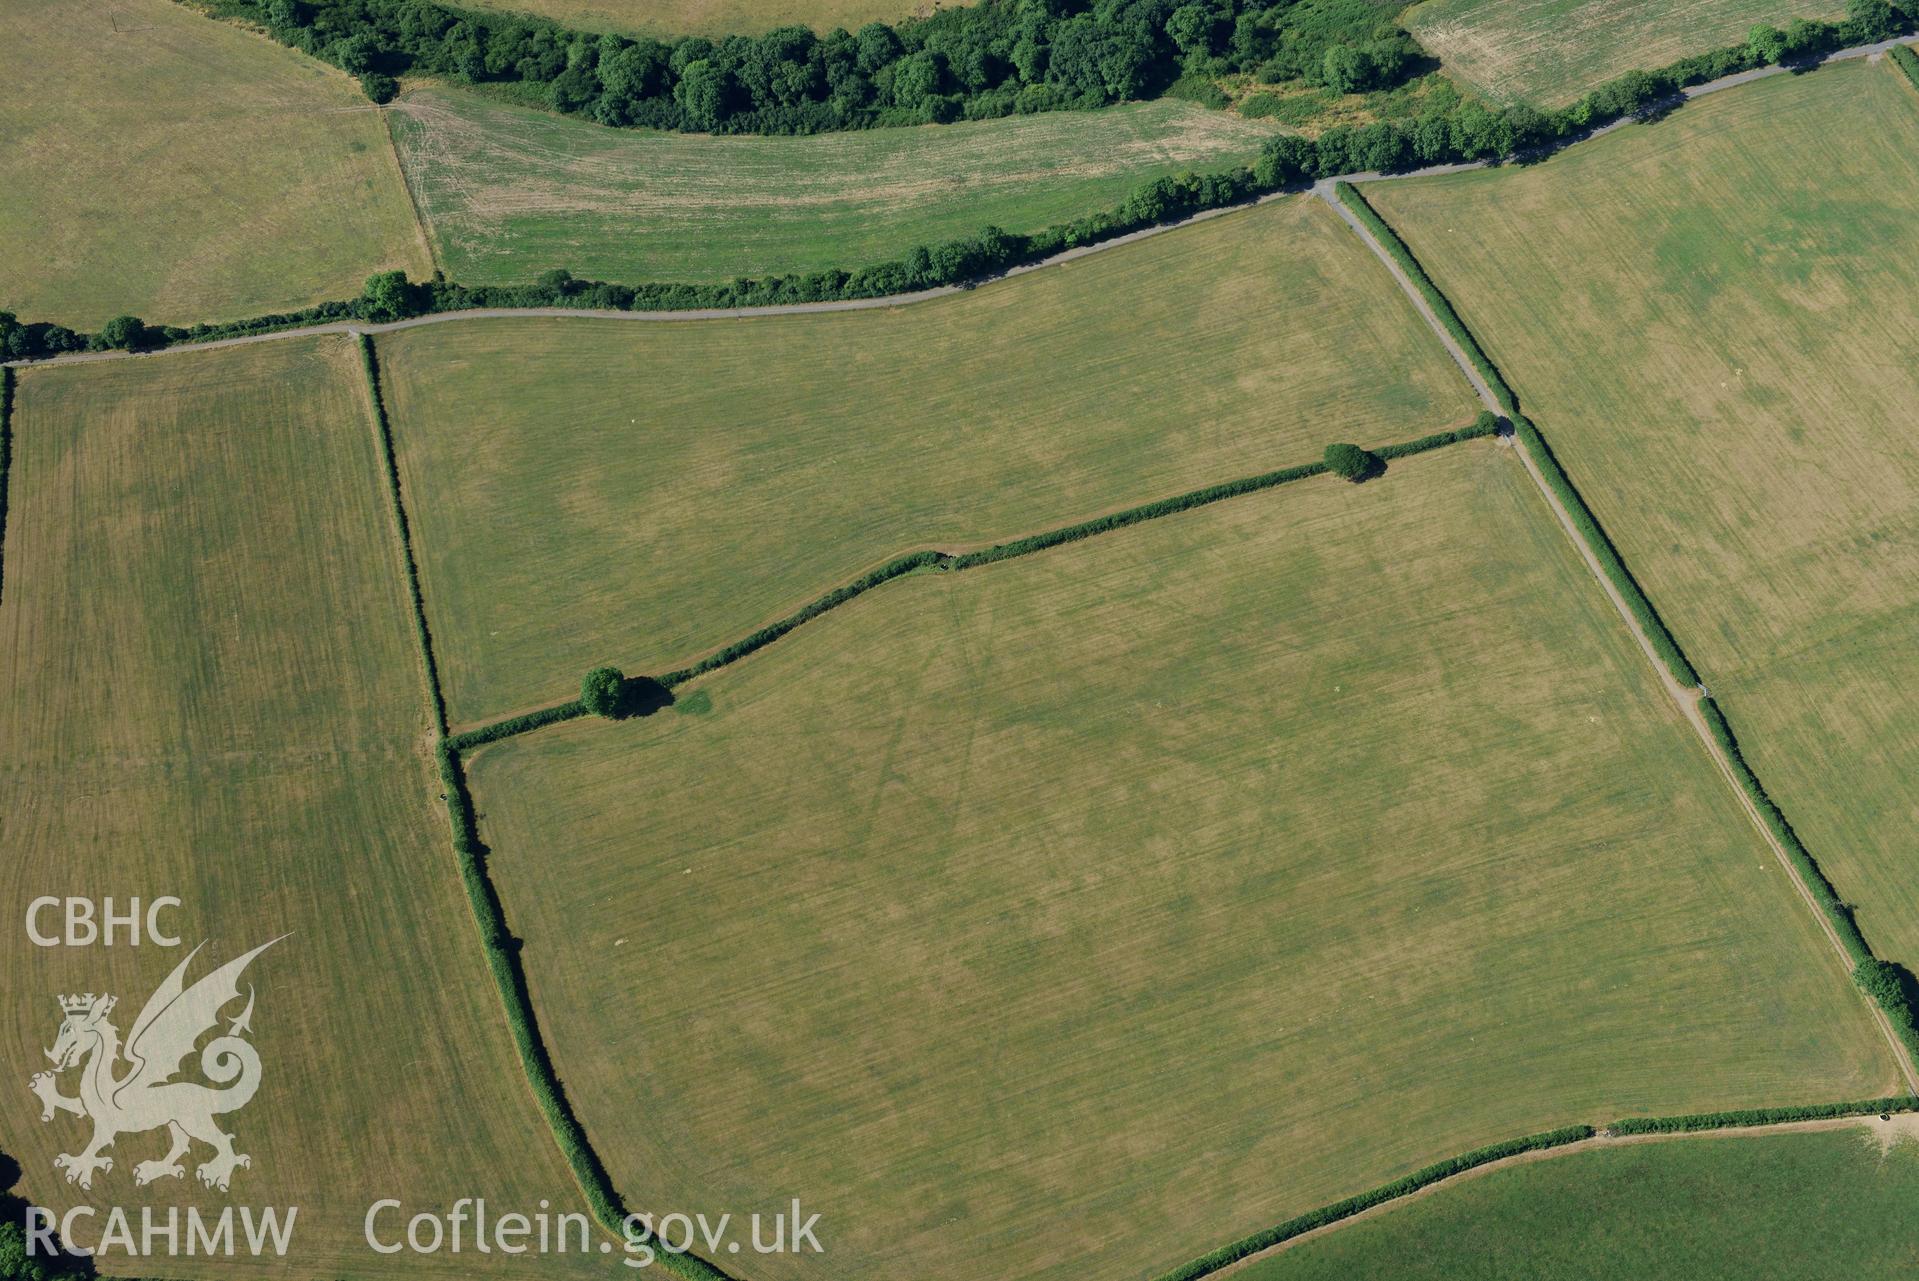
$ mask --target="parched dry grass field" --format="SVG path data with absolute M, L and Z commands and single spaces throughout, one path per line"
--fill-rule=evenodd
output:
M 783 26 L 805 25 L 823 33 L 837 26 L 852 30 L 872 21 L 895 23 L 909 17 L 924 17 L 967 0 L 475 0 L 475 8 L 508 12 L 531 13 L 589 31 L 609 31 L 667 39 L 690 34 L 716 37 L 738 34 L 755 34 Z
M 1382 185 L 1367 189 L 1481 337 L 1555 447 L 1740 732 L 1756 770 L 1848 900 L 1873 946 L 1891 960 L 1919 963 L 1919 880 L 1912 875 L 1912 831 L 1919 818 L 1919 679 L 1911 638 L 1919 620 L 1919 451 L 1910 428 L 1919 379 L 1919 98 L 1892 65 L 1857 63 L 1766 81 L 1696 102 L 1654 127 L 1634 127 L 1526 170 Z
M 392 267 L 428 275 L 430 259 L 379 115 L 350 79 L 315 60 L 167 0 L 115 0 L 110 4 L 64 4 L 43 0 L 9 0 L 0 47 L 0 168 L 7 194 L 0 202 L 0 309 L 86 329 L 125 311 L 164 324 L 227 320 L 355 295 L 367 274 Z
M 913 129 L 880 129 L 803 137 L 702 136 L 619 130 L 505 104 L 453 89 L 412 90 L 391 109 L 389 120 L 413 191 L 449 275 L 464 282 L 521 283 L 557 266 L 584 278 L 631 282 L 658 280 L 710 281 L 858 266 L 902 256 L 916 246 L 975 234 L 989 224 L 1026 233 L 1118 204 L 1139 182 L 1187 169 L 1213 169 L 1252 161 L 1272 129 L 1237 116 L 1171 100 Z
M 0 637 L 0 890 L 10 927 L 0 941 L 0 989 L 8 993 L 0 1072 L 17 1093 L 0 1122 L 0 1148 L 22 1162 L 24 1194 L 59 1211 L 70 1205 L 298 1206 L 293 1249 L 285 1261 L 103 1259 L 110 1272 L 243 1276 L 490 1274 L 501 1256 L 380 1256 L 363 1245 L 361 1219 L 380 1196 L 443 1210 L 455 1197 L 485 1195 L 497 1206 L 579 1208 L 580 1197 L 523 1081 L 454 866 L 430 762 L 422 681 L 357 354 L 345 337 L 25 373 L 19 385 Z M 44 894 L 183 899 L 171 922 L 190 945 L 209 940 L 198 969 L 290 932 L 247 971 L 259 997 L 251 1027 L 265 1068 L 258 1096 L 224 1121 L 253 1162 L 224 1194 L 172 1183 L 135 1190 L 133 1164 L 165 1152 L 165 1133 L 125 1134 L 111 1150 L 117 1164 L 85 1193 L 61 1181 L 52 1159 L 85 1144 L 85 1122 L 62 1114 L 46 1125 L 24 1089 L 59 1027 L 58 993 L 112 991 L 122 1034 L 186 949 L 32 946 L 22 927 L 30 900 Z M 585 1269 L 556 1255 L 542 1269 L 572 1276 Z
M 1919 1128 L 1906 1115 L 1885 1123 L 1871 1117 L 1816 1131 L 1747 1136 L 1707 1135 L 1586 1151 L 1494 1171 L 1277 1253 L 1236 1273 L 1237 1281 L 1349 1281 L 1353 1278 L 1393 1278 L 1397 1281 L 1490 1281 L 1521 1276 L 1542 1281 L 1605 1281 L 1673 1276 L 1695 1281 L 1743 1281 L 1756 1276 L 1795 1281 L 1907 1275 L 1919 1261 L 1910 1208 L 1919 1193 Z
M 679 690 L 679 702 L 637 722 L 576 722 L 479 749 L 469 767 L 491 861 L 561 1073 L 613 1177 L 639 1207 L 768 1210 L 796 1194 L 817 1213 L 828 1256 L 750 1258 L 755 1281 L 926 1276 L 1141 1279 L 1264 1225 L 1470 1146 L 1575 1120 L 1776 1100 L 1873 1095 L 1894 1082 L 1888 1052 L 1839 964 L 1512 457 L 1483 441 L 1404 461 L 1363 487 L 1317 478 L 966 574 L 908 577 L 823 616 L 771 647 Z
M 1376 261 L 1321 202 L 1305 197 L 1252 209 L 949 298 L 889 311 L 678 324 L 532 318 L 422 327 L 379 339 L 445 689 L 456 720 L 469 721 L 573 695 L 581 672 L 603 660 L 653 672 L 716 649 L 889 557 L 921 546 L 984 543 L 1314 458 L 1332 438 L 1384 443 L 1466 423 L 1474 411 L 1465 382 Z
M 1793 18 L 1834 18 L 1845 8 L 1828 0 L 1551 0 L 1428 0 L 1405 13 L 1402 22 L 1460 83 L 1500 101 L 1526 100 L 1546 108 L 1565 105 L 1607 80 L 1631 70 L 1651 70 L 1689 54 L 1743 42 L 1755 23 L 1785 25 Z

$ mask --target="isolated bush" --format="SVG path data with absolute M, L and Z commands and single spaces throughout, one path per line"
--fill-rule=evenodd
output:
M 622 670 L 611 666 L 601 666 L 593 669 L 586 674 L 582 684 L 580 701 L 589 713 L 608 718 L 616 718 L 621 714 L 626 680 Z
M 1337 443 L 1327 446 L 1324 455 L 1325 466 L 1332 473 L 1355 483 L 1363 481 L 1383 470 L 1383 464 L 1377 455 L 1350 443 Z

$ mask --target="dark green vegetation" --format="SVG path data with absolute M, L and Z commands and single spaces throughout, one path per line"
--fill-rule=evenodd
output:
M 1243 1238 L 1162 1275 L 1157 1281 L 1193 1281 L 1276 1245 L 1491 1162 L 1533 1151 L 1540 1151 L 1588 1139 L 1596 1132 L 1588 1125 L 1575 1125 L 1486 1146 L 1434 1164 L 1387 1184 L 1306 1213 Z
M 1452 306 L 1401 238 L 1370 205 L 1352 182 L 1336 183 L 1336 194 L 1343 204 L 1370 230 L 1414 284 L 1448 333 L 1465 353 L 1504 411 L 1509 415 L 1517 413 L 1517 402 L 1511 390 Z
M 1891 58 L 1915 88 L 1919 88 L 1919 54 L 1915 54 L 1909 45 L 1898 45 L 1891 50 Z
M 1243 1281 L 1353 1281 L 1360 1277 L 1408 1281 L 1490 1281 L 1524 1277 L 1547 1281 L 1752 1281 L 1862 1281 L 1911 1275 L 1915 1261 L 1912 1207 L 1919 1199 L 1919 1135 L 1906 1121 L 1872 1122 L 1826 1130 L 1659 1141 L 1593 1148 L 1495 1170 L 1255 1262 L 1238 1276 Z
M 1645 631 L 1654 650 L 1675 681 L 1685 686 L 1698 686 L 1699 677 L 1612 542 L 1566 474 L 1547 442 L 1532 422 L 1522 415 L 1516 419 L 1516 432 L 1553 491 L 1561 499 L 1581 536 L 1586 540 L 1614 587 L 1618 590 Z
M 357 339 L 368 387 L 396 529 L 401 547 L 417 642 L 423 662 L 425 682 L 435 732 L 443 736 L 447 729 L 447 718 L 420 584 L 416 557 L 394 450 L 390 421 L 381 387 L 377 353 L 371 337 L 362 333 Z
M 4 599 L 5 540 L 8 503 L 8 489 L 12 452 L 12 421 L 17 375 L 12 367 L 0 368 L 0 599 Z
M 674 42 L 580 32 L 544 19 L 458 10 L 425 0 L 216 0 L 215 9 L 262 24 L 278 39 L 357 74 L 425 73 L 532 89 L 554 108 L 608 124 L 707 132 L 809 133 L 874 125 L 910 125 L 1106 104 L 1148 97 L 1220 75 L 1249 72 L 1269 81 L 1302 80 L 1344 93 L 1395 83 L 1420 54 L 1393 20 L 1402 6 L 1394 0 L 1113 0 L 1102 3 L 1027 4 L 990 0 L 889 27 L 881 22 L 819 36 L 805 27 L 784 27 L 756 37 L 685 37 Z
M 620 713 L 626 677 L 617 667 L 601 666 L 590 670 L 583 679 L 579 702 L 587 713 L 607 718 L 614 718 Z
M 1919 1109 L 1919 1098 L 1911 1096 L 1889 1096 L 1884 1098 L 1857 1101 L 1711 1112 L 1663 1117 L 1638 1117 L 1616 1120 L 1606 1127 L 1608 1133 L 1616 1135 L 1694 1132 L 1881 1114 L 1909 1113 Z
M 1324 453 L 1323 461 L 1329 471 L 1342 478 L 1356 483 L 1372 477 L 1382 470 L 1385 465 L 1377 455 L 1350 443 L 1336 443 L 1328 446 Z

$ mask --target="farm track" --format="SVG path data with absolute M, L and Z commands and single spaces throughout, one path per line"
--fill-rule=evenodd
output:
M 352 321 L 332 322 L 198 343 L 183 343 L 149 352 L 118 351 L 74 353 L 37 361 L 11 361 L 6 364 L 21 367 L 162 356 L 321 334 L 385 333 L 432 324 L 517 317 L 584 318 L 647 322 L 690 322 L 889 309 L 934 300 L 1103 252 L 1237 211 L 1247 204 L 1203 211 L 1177 221 L 1152 226 L 1092 245 L 1078 246 L 1029 264 L 1017 266 L 983 281 L 872 298 L 738 308 L 693 309 L 676 311 L 631 311 L 564 308 L 483 308 L 434 314 L 381 324 Z M 1801 73 L 1830 62 L 1878 56 L 1907 39 L 1896 39 L 1835 51 L 1811 63 L 1760 68 L 1682 89 L 1665 107 L 1777 75 Z M 1489 160 L 1437 165 L 1393 174 L 1365 171 L 1321 179 L 1313 189 L 1323 194 L 1339 181 L 1359 183 L 1444 175 L 1493 167 Z M 1596 129 L 1565 145 L 1572 147 L 1641 120 L 1634 115 Z M 1275 192 L 1248 203 L 1261 204 L 1298 193 Z M 1468 369 L 1468 377 L 1484 399 L 1486 390 Z M 1459 360 L 1462 355 L 1442 332 L 1448 350 Z
M 1566 507 L 1525 448 L 1515 443 L 1513 450 L 1645 656 L 1656 677 L 1707 750 L 1709 756 L 1754 828 L 1765 841 L 1843 964 L 1849 971 L 1852 965 L 1847 950 L 1801 874 L 1741 786 L 1728 756 L 1712 733 L 1699 707 L 1704 688 L 1680 684 L 1661 662 L 1647 632 L 1605 572 L 1593 547 L 1579 532 Z M 1453 357 L 1487 409 L 1499 415 L 1504 412 L 1498 400 L 1431 309 L 1422 294 L 1380 242 L 1336 196 L 1331 179 L 1317 185 L 1315 191 L 1380 258 L 1429 327 Z M 1882 1010 L 1870 1000 L 1866 1004 L 1889 1047 L 1909 1091 L 1919 1095 L 1919 1071 Z M 1761 73 L 1748 73 L 1715 84 L 1745 83 L 1761 77 Z M 1848 56 L 1863 56 L 1876 51 L 1876 46 L 1848 52 Z

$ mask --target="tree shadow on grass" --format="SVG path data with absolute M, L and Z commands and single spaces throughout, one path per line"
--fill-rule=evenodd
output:
M 615 719 L 628 719 L 648 716 L 674 704 L 675 699 L 671 690 L 659 681 L 647 676 L 626 677 L 621 687 L 614 715 Z

